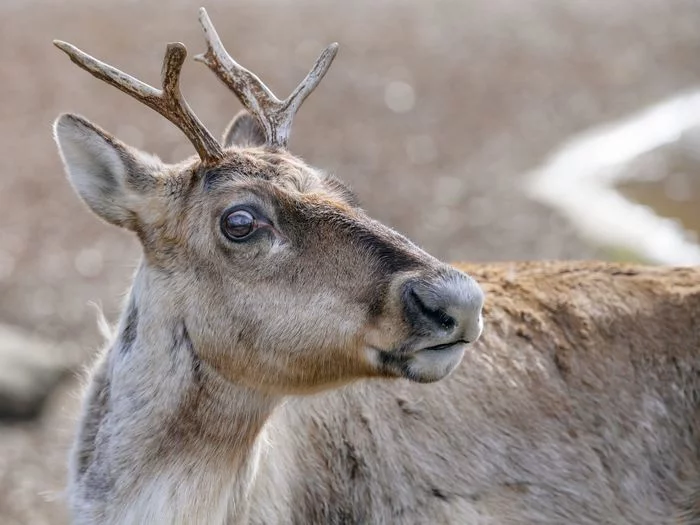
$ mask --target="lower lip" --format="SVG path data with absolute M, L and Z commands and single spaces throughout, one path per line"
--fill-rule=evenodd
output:
M 425 383 L 437 381 L 445 377 L 458 366 L 464 355 L 466 348 L 466 344 L 462 343 L 454 343 L 450 345 L 440 345 L 438 349 L 434 347 L 416 352 L 407 360 L 408 369 L 412 375 L 411 379 L 418 382 Z

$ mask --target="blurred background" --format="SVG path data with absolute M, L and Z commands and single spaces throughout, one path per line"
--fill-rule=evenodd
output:
M 229 51 L 283 97 L 304 77 L 322 47 L 337 40 L 341 50 L 330 72 L 297 117 L 290 148 L 312 164 L 338 174 L 356 190 L 370 214 L 405 233 L 441 259 L 478 261 L 565 258 L 621 259 L 660 264 L 699 264 L 695 233 L 700 230 L 700 106 L 692 96 L 700 84 L 700 4 L 694 0 L 427 0 L 328 2 L 304 0 L 207 0 L 205 4 Z M 156 86 L 166 42 L 184 41 L 192 55 L 205 49 L 197 20 L 198 1 L 0 0 L 0 450 L 0 523 L 62 524 L 66 520 L 62 497 L 65 462 L 78 404 L 78 372 L 100 345 L 94 304 L 100 306 L 113 323 L 140 253 L 134 238 L 92 217 L 67 184 L 51 136 L 51 123 L 61 111 L 79 112 L 129 143 L 174 162 L 194 153 L 184 136 L 160 116 L 74 66 L 50 41 L 60 38 Z M 204 66 L 188 60 L 183 75 L 183 92 L 202 120 L 218 135 L 241 106 Z

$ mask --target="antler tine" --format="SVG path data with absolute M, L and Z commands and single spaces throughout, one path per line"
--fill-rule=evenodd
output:
M 204 31 L 207 44 L 207 51 L 195 57 L 196 60 L 204 63 L 234 92 L 241 102 L 259 122 L 265 134 L 268 144 L 275 146 L 286 147 L 290 136 L 293 118 L 308 95 L 316 88 L 327 72 L 338 51 L 338 43 L 332 43 L 321 54 L 311 70 L 290 96 L 283 100 L 278 99 L 270 89 L 253 73 L 236 62 L 225 49 L 205 9 L 200 7 L 199 19 Z
M 338 43 L 332 43 L 324 49 L 305 78 L 285 101 L 291 112 L 295 114 L 306 98 L 312 93 L 322 80 L 329 69 L 338 51 L 339 46 Z
M 172 43 L 167 46 L 161 73 L 162 83 L 162 90 L 157 89 L 87 54 L 69 43 L 57 40 L 53 44 L 66 53 L 74 63 L 94 76 L 126 93 L 162 115 L 182 130 L 193 145 L 204 163 L 213 163 L 224 157 L 221 146 L 196 116 L 182 96 L 179 85 L 180 74 L 187 55 L 186 47 L 180 43 Z

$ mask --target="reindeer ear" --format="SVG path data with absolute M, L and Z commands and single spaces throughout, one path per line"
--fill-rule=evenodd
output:
M 155 188 L 155 174 L 158 164 L 158 160 L 128 146 L 83 118 L 75 115 L 63 114 L 54 123 L 54 134 L 69 180 L 78 194 L 94 213 L 110 223 L 133 230 L 136 226 L 136 210 L 146 194 Z
M 224 133 L 223 140 L 224 147 L 238 146 L 239 147 L 252 147 L 264 145 L 266 141 L 263 130 L 254 117 L 245 110 L 241 110 L 232 120 Z

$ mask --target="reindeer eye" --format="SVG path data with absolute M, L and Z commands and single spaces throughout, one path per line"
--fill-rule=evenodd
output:
M 226 214 L 222 217 L 221 226 L 222 231 L 227 238 L 234 241 L 239 241 L 243 240 L 251 234 L 258 226 L 257 222 L 253 215 L 248 211 L 243 209 L 237 209 Z

